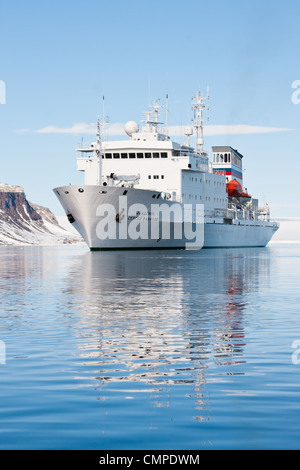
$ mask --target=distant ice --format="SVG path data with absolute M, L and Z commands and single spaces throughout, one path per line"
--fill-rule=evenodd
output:
M 273 237 L 270 243 L 300 243 L 300 218 L 279 218 L 275 219 L 281 224 L 279 229 Z

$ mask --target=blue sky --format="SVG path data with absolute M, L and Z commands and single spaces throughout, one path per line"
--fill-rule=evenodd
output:
M 64 184 L 83 182 L 83 175 L 76 171 L 76 147 L 82 138 L 88 144 L 94 137 L 84 132 L 84 128 L 94 122 L 102 111 L 102 96 L 105 95 L 105 112 L 112 124 L 141 119 L 150 99 L 169 97 L 169 125 L 189 124 L 191 116 L 191 97 L 200 89 L 210 88 L 209 126 L 235 126 L 244 125 L 253 126 L 253 133 L 245 134 L 240 132 L 206 136 L 205 147 L 210 153 L 212 145 L 231 145 L 245 155 L 245 185 L 251 193 L 260 198 L 264 192 L 275 217 L 300 217 L 300 204 L 297 192 L 300 172 L 300 104 L 292 103 L 292 83 L 300 78 L 299 56 L 300 34 L 299 22 L 300 4 L 295 1 L 202 1 L 197 0 L 173 1 L 100 0 L 20 1 L 0 2 L 0 80 L 6 84 L 6 103 L 0 105 L 0 136 L 1 182 L 23 186 L 30 201 L 49 207 L 57 215 L 64 214 L 51 188 Z M 276 132 L 261 132 L 262 127 L 281 129 Z M 79 122 L 83 131 L 75 133 L 71 130 Z M 50 126 L 54 128 L 54 132 L 40 132 Z

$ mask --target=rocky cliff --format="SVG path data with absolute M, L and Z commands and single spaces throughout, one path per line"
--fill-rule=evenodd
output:
M 26 198 L 23 187 L 3 184 L 0 184 L 0 245 L 25 245 L 23 244 L 33 245 L 77 243 L 81 240 L 80 237 L 69 232 L 60 226 L 56 218 L 49 209 L 29 202 Z

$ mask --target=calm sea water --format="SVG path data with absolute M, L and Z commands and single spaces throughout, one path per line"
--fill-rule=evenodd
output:
M 300 347 L 300 245 L 274 245 L 262 249 L 182 251 L 90 252 L 84 247 L 0 247 L 0 361 L 0 449 L 6 449 L 254 449 L 300 449 L 300 366 L 297 352 Z

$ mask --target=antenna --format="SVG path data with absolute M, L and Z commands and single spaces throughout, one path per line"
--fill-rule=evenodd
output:
M 196 97 L 193 98 L 193 104 L 192 108 L 194 112 L 194 122 L 193 126 L 195 127 L 196 131 L 196 150 L 198 154 L 204 155 L 208 155 L 203 149 L 204 140 L 203 139 L 203 124 L 204 120 L 203 115 L 203 111 L 209 109 L 205 102 L 209 100 L 209 90 L 207 86 L 207 96 L 203 98 L 201 91 L 199 90 Z
M 148 107 L 150 108 L 146 112 L 146 117 L 147 118 L 142 121 L 146 123 L 146 128 L 148 132 L 152 132 L 150 127 L 153 127 L 156 133 L 159 124 L 163 124 L 159 120 L 159 108 L 161 108 L 160 101 L 159 99 L 156 99 L 153 105 Z
M 102 110 L 103 126 L 103 140 L 105 140 L 105 101 L 104 96 L 103 94 L 102 101 Z
M 166 140 L 168 140 L 168 94 L 166 94 L 166 122 L 165 126 Z
M 96 135 L 97 139 L 97 143 L 96 147 L 94 151 L 94 158 L 96 158 L 97 164 L 97 168 L 98 172 L 97 177 L 97 184 L 100 185 L 102 184 L 102 152 L 101 137 L 100 122 L 100 118 L 98 114 L 97 123 L 97 130 Z
M 81 137 L 79 144 L 78 142 L 78 148 L 80 148 L 78 149 L 83 148 L 83 137 Z
M 97 134 L 96 132 L 97 140 L 97 144 L 100 144 L 100 119 L 98 115 L 97 122 Z
M 148 78 L 148 106 L 150 106 L 151 98 L 151 92 L 150 94 L 151 88 L 151 81 L 149 77 Z

